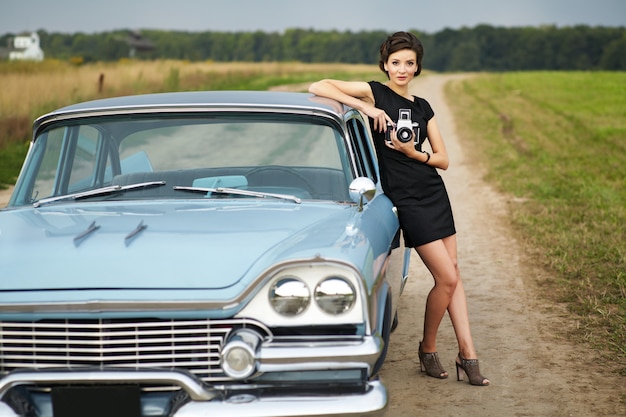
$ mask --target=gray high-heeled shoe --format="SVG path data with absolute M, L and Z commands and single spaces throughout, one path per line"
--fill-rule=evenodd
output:
M 437 352 L 425 353 L 422 351 L 421 342 L 420 342 L 418 350 L 418 354 L 420 365 L 421 372 L 425 372 L 429 376 L 440 379 L 444 379 L 448 377 L 448 374 L 442 366 L 439 360 Z
M 489 379 L 485 378 L 480 374 L 479 363 L 478 359 L 465 359 L 459 352 L 456 362 L 455 360 L 457 375 L 457 381 L 464 381 L 464 375 L 467 375 L 470 384 L 477 386 L 488 386 L 490 383 Z

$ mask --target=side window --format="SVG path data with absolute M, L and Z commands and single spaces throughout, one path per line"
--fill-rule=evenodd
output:
M 31 194 L 32 200 L 81 191 L 100 186 L 106 181 L 105 170 L 109 172 L 109 178 L 111 169 L 104 142 L 99 130 L 92 126 L 85 125 L 78 127 L 65 127 L 54 129 L 48 132 L 36 142 L 34 152 L 41 163 L 32 165 L 38 167 L 33 182 Z
M 376 164 L 374 160 L 374 152 L 373 145 L 369 139 L 369 135 L 367 129 L 361 121 L 355 118 L 348 121 L 348 127 L 355 146 L 356 155 L 354 155 L 359 171 L 359 175 L 365 176 L 377 182 Z
M 65 129 L 56 129 L 47 133 L 45 137 L 40 138 L 35 144 L 35 154 L 40 161 L 38 170 L 34 179 L 33 183 L 31 199 L 34 200 L 51 196 L 54 194 L 58 170 L 61 158 L 64 133 Z M 30 166 L 37 166 L 33 162 Z
M 73 192 L 82 190 L 91 187 L 97 183 L 98 161 L 99 150 L 102 149 L 102 139 L 99 131 L 91 126 L 80 126 L 77 133 L 75 150 L 71 166 L 68 187 L 68 192 Z

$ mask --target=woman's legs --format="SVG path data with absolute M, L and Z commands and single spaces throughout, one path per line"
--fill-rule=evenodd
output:
M 428 295 L 426 303 L 424 322 L 424 333 L 422 343 L 422 348 L 424 352 L 437 352 L 436 340 L 438 329 L 443 317 L 449 306 L 455 292 L 458 282 L 458 275 L 454 264 L 449 254 L 446 246 L 442 240 L 438 240 L 415 248 L 422 260 L 433 276 L 435 283 Z
M 476 353 L 471 334 L 469 320 L 466 297 L 457 262 L 457 251 L 456 234 L 421 246 L 416 249 L 422 260 L 433 276 L 435 283 L 427 298 L 424 322 L 424 335 L 422 343 L 423 352 L 433 352 L 437 350 L 436 343 L 437 331 L 447 309 L 452 322 L 459 346 L 459 351 L 465 359 L 476 359 Z
M 448 306 L 448 310 L 457 339 L 459 347 L 459 351 L 465 359 L 474 359 L 477 357 L 471 334 L 466 296 L 458 265 L 457 256 L 457 248 L 456 235 L 451 236 L 443 239 L 443 242 L 453 263 L 454 263 L 458 281 L 457 286 Z

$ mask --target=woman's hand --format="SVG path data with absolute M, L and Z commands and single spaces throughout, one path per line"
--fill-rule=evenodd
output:
M 386 139 L 385 143 L 387 147 L 398 151 L 403 153 L 409 157 L 413 158 L 416 152 L 415 145 L 415 131 L 410 140 L 406 142 L 403 142 L 397 139 L 396 130 L 394 126 L 390 131 L 389 136 L 390 140 L 388 142 Z
M 390 116 L 387 115 L 384 110 L 378 108 L 372 105 L 366 105 L 362 110 L 373 122 L 373 126 L 375 131 L 382 132 L 386 132 L 388 123 L 390 124 L 394 123 Z
M 421 152 L 415 149 L 415 133 L 414 131 L 412 139 L 406 142 L 402 142 L 397 139 L 394 127 L 389 134 L 390 140 L 385 142 L 387 147 L 403 153 L 408 157 L 419 161 L 436 168 L 446 170 L 449 165 L 448 155 L 441 134 L 434 116 L 428 121 L 427 128 L 427 139 L 430 145 L 432 152 L 430 155 L 425 152 Z

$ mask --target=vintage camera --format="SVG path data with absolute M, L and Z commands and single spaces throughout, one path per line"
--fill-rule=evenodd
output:
M 411 117 L 411 109 L 399 109 L 399 115 L 398 120 L 395 126 L 396 128 L 395 130 L 396 138 L 403 143 L 408 142 L 413 138 L 413 133 L 415 133 L 415 142 L 419 142 L 419 124 L 416 122 L 412 122 Z M 391 133 L 391 129 L 387 129 L 387 136 L 386 140 L 391 142 L 391 138 L 389 136 Z M 387 127 L 392 127 L 392 124 Z

